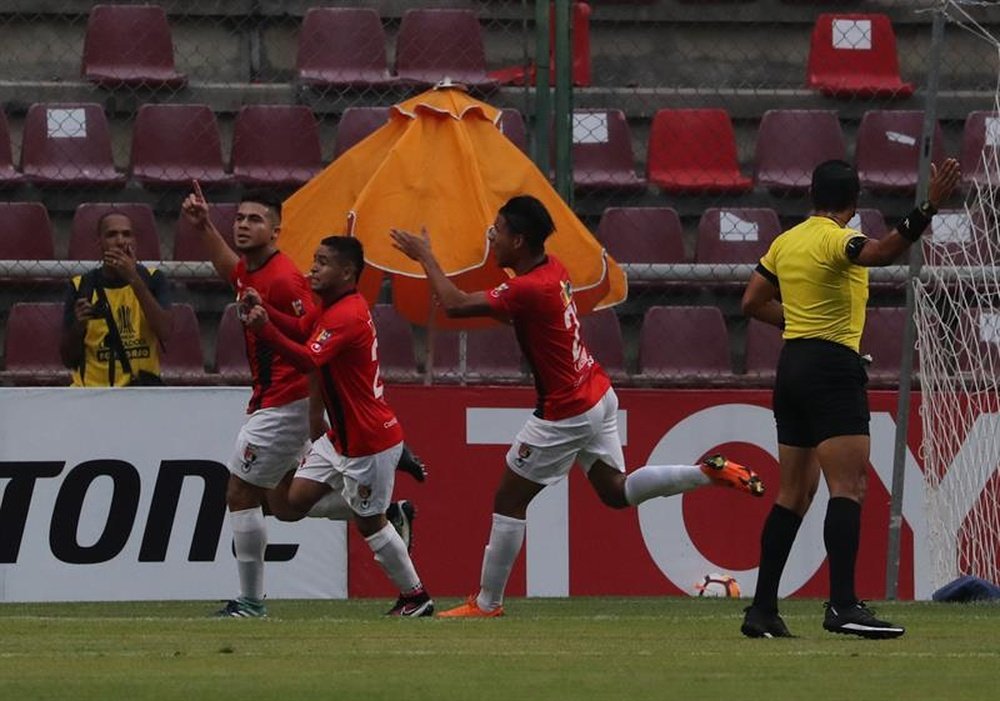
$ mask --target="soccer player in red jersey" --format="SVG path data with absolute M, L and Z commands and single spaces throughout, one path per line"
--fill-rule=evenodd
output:
M 308 378 L 253 333 L 245 334 L 253 387 L 245 422 L 240 431 L 229 464 L 230 476 L 226 495 L 238 567 L 240 594 L 217 613 L 221 616 L 256 617 L 266 615 L 264 599 L 264 556 L 267 540 L 264 504 L 281 520 L 295 520 L 305 515 L 288 508 L 286 496 L 291 474 L 309 448 L 310 438 L 323 434 L 322 405 L 310 412 L 310 384 Z M 182 204 L 182 213 L 201 232 L 209 257 L 219 275 L 234 287 L 241 310 L 262 298 L 282 313 L 301 318 L 314 308 L 313 294 L 306 279 L 290 258 L 277 249 L 281 217 L 281 200 L 267 191 L 246 192 L 239 204 L 233 226 L 234 252 L 212 223 L 204 196 L 196 180 L 192 192 Z M 307 515 L 345 520 L 351 516 L 346 504 L 328 502 Z M 408 501 L 394 504 L 395 525 L 408 534 L 413 511 Z
M 316 252 L 308 278 L 322 303 L 303 317 L 292 316 L 266 302 L 247 311 L 246 324 L 258 338 L 303 374 L 315 372 L 331 428 L 315 442 L 293 477 L 288 493 L 289 506 L 303 514 L 333 498 L 342 497 L 353 511 L 355 523 L 388 577 L 400 589 L 400 597 L 388 615 L 425 616 L 433 614 L 433 602 L 422 586 L 401 536 L 387 521 L 384 513 L 390 504 L 396 466 L 403 448 L 403 433 L 398 420 L 384 398 L 384 389 L 379 370 L 376 332 L 366 299 L 355 289 L 364 264 L 362 245 L 356 238 L 333 236 L 323 239 Z
M 707 457 L 700 465 L 645 466 L 627 475 L 617 423 L 618 401 L 607 375 L 583 344 L 568 273 L 559 260 L 545 252 L 544 240 L 554 231 L 553 221 L 542 203 L 532 196 L 517 196 L 502 206 L 488 234 L 497 264 L 514 272 L 514 277 L 490 291 L 463 292 L 446 277 L 432 253 L 426 231 L 420 237 L 397 229 L 391 232 L 395 247 L 422 265 L 439 302 L 452 317 L 489 316 L 513 325 L 521 348 L 531 366 L 538 394 L 536 409 L 516 437 L 506 457 L 507 467 L 495 495 L 491 534 L 484 554 L 480 590 L 462 605 L 438 615 L 453 617 L 490 617 L 503 615 L 503 593 L 511 570 L 523 543 L 528 505 L 543 488 L 564 478 L 577 460 L 603 503 L 613 508 L 625 508 L 659 496 L 668 496 L 713 483 L 733 487 L 757 496 L 763 495 L 763 485 L 754 471 L 718 456 Z

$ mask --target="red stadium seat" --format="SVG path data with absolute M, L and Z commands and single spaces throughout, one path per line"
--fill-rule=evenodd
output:
M 283 188 L 296 188 L 308 181 L 323 168 L 318 126 L 309 107 L 298 105 L 246 105 L 240 109 L 235 121 L 232 151 L 233 176 L 244 185 Z
M 683 240 L 683 230 L 677 211 L 669 207 L 609 207 L 603 212 L 597 231 L 597 238 L 616 261 L 623 263 L 669 264 L 686 262 Z
M 389 73 L 386 55 L 386 36 L 378 11 L 372 8 L 348 7 L 314 7 L 307 11 L 300 30 L 296 67 L 299 80 L 311 86 L 349 88 L 391 87 L 399 82 Z
M 446 78 L 473 89 L 493 90 L 498 84 L 487 75 L 484 43 L 478 19 L 473 11 L 468 9 L 420 9 L 406 9 L 402 18 L 396 43 L 396 72 L 400 80 L 422 86 L 431 86 Z
M 763 114 L 758 130 L 755 154 L 755 179 L 758 184 L 780 194 L 786 192 L 805 193 L 810 186 L 812 173 L 816 166 L 825 161 L 833 159 L 845 160 L 846 148 L 843 133 L 836 112 L 821 110 L 769 110 Z
M 70 371 L 63 366 L 59 352 L 64 309 L 62 303 L 40 303 L 18 302 L 11 306 L 6 328 L 4 346 L 4 372 L 0 374 L 3 384 L 24 385 L 67 385 L 70 381 Z
M 899 307 L 871 307 L 866 310 L 866 319 L 859 350 L 862 355 L 871 355 L 873 362 L 867 369 L 870 384 L 874 386 L 898 386 L 903 348 L 903 337 L 907 321 L 906 309 Z M 919 368 L 919 358 L 915 356 L 914 369 Z
M 220 136 L 216 118 L 209 106 L 192 104 L 144 104 L 139 108 L 134 125 L 131 162 L 133 176 L 146 187 L 178 187 L 189 188 L 193 178 L 206 186 L 227 184 L 232 180 L 224 171 Z
M 338 124 L 334 147 L 334 160 L 382 126 L 387 123 L 389 116 L 389 107 L 348 107 L 344 111 Z
M 15 186 L 19 184 L 23 181 L 22 175 L 14 168 L 12 155 L 9 124 L 5 113 L 0 109 L 0 188 L 5 188 Z
M 9 202 L 0 204 L 0 260 L 51 260 L 55 258 L 53 228 L 45 206 L 38 202 Z
M 371 311 L 377 334 L 379 363 L 382 377 L 387 382 L 413 382 L 419 379 L 414 351 L 414 340 L 412 328 L 409 322 L 397 312 L 391 304 L 375 304 Z
M 963 182 L 967 184 L 977 184 L 994 189 L 1000 187 L 1000 113 L 991 111 L 975 111 L 968 114 L 964 125 L 960 161 Z
M 221 377 L 223 383 L 231 385 L 251 385 L 251 375 L 247 355 L 244 333 L 244 328 L 237 316 L 237 307 L 236 303 L 230 303 L 225 308 L 219 323 L 216 338 L 214 368 Z
M 730 264 L 745 263 L 756 264 L 765 253 L 773 240 L 781 231 L 781 224 L 775 211 L 767 208 L 708 208 L 700 219 L 694 260 L 698 263 Z
M 85 78 L 103 87 L 112 88 L 120 87 L 179 88 L 186 84 L 186 77 L 175 70 L 171 29 L 163 8 L 155 5 L 96 5 L 91 9 L 84 41 L 82 72 Z
M 879 210 L 867 208 L 862 208 L 857 210 L 854 216 L 847 224 L 848 227 L 859 231 L 869 238 L 880 239 L 885 236 L 888 231 L 883 215 Z
M 756 319 L 750 318 L 746 332 L 745 367 L 747 380 L 755 384 L 761 384 L 770 385 L 774 381 L 779 356 L 783 345 L 782 332 L 776 327 Z
M 623 338 L 617 314 L 611 309 L 603 309 L 584 316 L 580 319 L 582 340 L 592 356 L 596 359 L 615 382 L 621 382 L 627 379 Z
M 895 36 L 889 17 L 882 14 L 845 14 L 821 14 L 817 19 L 812 34 L 807 73 L 807 86 L 828 95 L 839 97 L 909 97 L 913 92 L 915 86 L 900 79 Z
M 583 190 L 613 190 L 635 192 L 646 189 L 646 181 L 636 175 L 630 129 L 624 113 L 617 109 L 603 110 L 575 110 L 573 114 L 572 133 L 572 170 L 574 187 Z
M 132 222 L 135 241 L 137 258 L 142 261 L 160 261 L 162 257 L 156 223 L 152 210 L 149 205 L 142 203 L 85 203 L 78 206 L 73 216 L 69 243 L 68 260 L 97 260 L 100 256 L 97 222 L 106 213 L 113 210 L 127 215 Z
M 649 138 L 648 177 L 651 182 L 671 193 L 744 193 L 752 187 L 752 180 L 742 175 L 739 169 L 734 131 L 728 113 L 721 109 L 661 109 L 655 113 Z
M 161 350 L 161 375 L 165 384 L 174 385 L 197 385 L 209 383 L 213 380 L 205 372 L 198 319 L 192 306 L 188 304 L 176 304 L 171 305 L 174 325 L 171 337 Z
M 912 111 L 872 110 L 864 113 L 858 131 L 856 150 L 856 163 L 862 187 L 875 192 L 909 194 L 916 189 L 923 122 L 923 111 Z M 944 142 L 940 124 L 935 123 L 932 157 L 933 162 L 940 164 L 945 158 Z
M 701 384 L 732 380 L 728 334 L 721 311 L 715 306 L 651 306 L 645 313 L 640 333 L 639 350 L 639 370 L 644 380 L 659 384 Z
M 204 245 L 201 232 L 193 228 L 184 216 L 179 216 L 175 230 L 173 260 L 178 261 L 209 261 L 209 257 Z M 214 203 L 209 205 L 209 215 L 216 228 L 235 252 L 235 247 L 233 239 L 233 224 L 238 205 L 234 203 Z
M 99 105 L 92 103 L 50 103 L 31 105 L 25 118 L 21 159 L 23 174 L 34 184 L 41 186 L 77 187 L 98 186 L 103 187 L 124 185 L 126 177 L 115 169 L 112 153 L 110 132 L 106 116 Z
M 450 331 L 437 331 L 434 343 L 434 380 L 489 384 L 500 383 L 506 384 L 524 382 L 528 378 L 522 369 L 522 355 L 512 328 L 505 326 L 464 332 Z M 465 337 L 465 368 L 461 362 L 461 346 L 463 333 Z
M 512 108 L 503 108 L 501 112 L 500 127 L 502 132 L 524 153 L 528 155 L 528 146 L 525 122 L 519 110 Z

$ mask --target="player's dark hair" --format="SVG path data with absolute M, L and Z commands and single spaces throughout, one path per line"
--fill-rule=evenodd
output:
M 271 190 L 261 189 L 256 189 L 245 192 L 241 197 L 239 203 L 247 202 L 262 205 L 273 211 L 277 221 L 280 223 L 282 211 L 282 201 L 278 195 Z
M 856 170 L 851 164 L 841 160 L 829 160 L 818 165 L 812 173 L 811 194 L 814 209 L 824 211 L 839 211 L 856 206 L 860 190 L 860 181 Z
M 99 237 L 102 236 L 104 223 L 110 216 L 121 216 L 129 221 L 130 225 L 134 225 L 129 215 L 118 209 L 114 209 L 114 208 L 103 213 L 98 219 L 96 223 L 96 233 Z
M 544 251 L 544 242 L 553 233 L 555 228 L 552 218 L 540 200 L 529 195 L 511 197 L 498 211 L 504 218 L 512 233 L 524 236 L 530 249 L 536 253 Z
M 329 236 L 321 240 L 321 245 L 331 249 L 338 258 L 341 263 L 353 266 L 355 273 L 355 282 L 359 279 L 364 267 L 364 256 L 363 247 L 361 243 L 358 239 L 347 236 Z

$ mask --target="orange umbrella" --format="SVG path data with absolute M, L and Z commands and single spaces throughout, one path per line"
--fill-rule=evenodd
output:
M 392 107 L 389 122 L 341 156 L 284 202 L 281 249 L 307 270 L 318 242 L 328 235 L 352 235 L 363 242 L 367 266 L 360 288 L 373 303 L 385 273 L 392 276 L 394 304 L 412 323 L 450 328 L 474 328 L 489 324 L 490 320 L 448 319 L 434 308 L 422 268 L 393 247 L 389 234 L 390 227 L 417 232 L 426 226 L 434 252 L 444 270 L 462 290 L 489 289 L 509 277 L 490 256 L 487 231 L 501 205 L 514 195 L 530 194 L 544 202 L 557 227 L 546 248 L 560 258 L 570 273 L 580 314 L 616 304 L 627 297 L 627 281 L 622 271 L 550 185 L 548 180 L 499 129 L 500 110 L 470 97 L 462 89 L 445 84 Z

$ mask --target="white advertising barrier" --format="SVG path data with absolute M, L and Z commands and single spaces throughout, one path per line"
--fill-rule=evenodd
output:
M 0 601 L 191 599 L 232 598 L 237 592 L 237 576 L 224 504 L 227 464 L 238 431 L 244 419 L 249 392 L 246 388 L 131 388 L 127 389 L 1 388 L 0 401 Z M 269 598 L 344 598 L 347 594 L 347 524 L 312 518 L 288 525 L 268 518 L 269 540 L 266 586 Z

